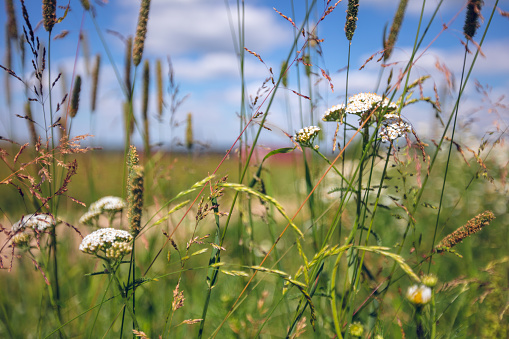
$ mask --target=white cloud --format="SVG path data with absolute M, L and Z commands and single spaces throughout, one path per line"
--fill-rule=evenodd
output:
M 152 1 L 149 17 L 148 32 L 146 43 L 146 51 L 155 54 L 169 54 L 173 55 L 206 52 L 218 52 L 233 51 L 233 43 L 229 16 L 226 7 L 222 1 L 207 1 L 203 0 L 183 1 L 168 1 Z M 259 53 L 267 52 L 277 47 L 283 41 L 291 38 L 291 29 L 286 29 L 276 13 L 268 8 L 256 7 L 252 5 L 245 4 L 245 46 Z M 119 23 L 137 23 L 139 1 L 126 1 L 121 4 L 126 11 L 118 17 Z M 237 14 L 236 5 L 230 5 L 230 16 L 233 29 L 237 32 Z

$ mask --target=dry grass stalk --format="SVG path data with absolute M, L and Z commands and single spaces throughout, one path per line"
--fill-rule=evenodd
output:
M 46 31 L 51 32 L 54 25 L 56 21 L 56 0 L 43 0 L 42 11 L 43 9 L 43 24 Z
M 399 33 L 404 16 L 405 12 L 408 2 L 408 0 L 400 0 L 400 2 L 391 27 L 388 39 L 384 41 L 384 51 L 385 49 L 384 60 L 389 59 L 391 55 Z
M 132 62 L 131 53 L 133 41 L 131 36 L 129 36 L 126 40 L 125 66 L 124 71 L 124 78 L 126 89 L 127 97 L 129 101 L 132 95 L 131 73 L 131 64 Z
M 192 150 L 194 142 L 193 136 L 192 119 L 192 113 L 188 113 L 187 116 L 186 138 L 186 147 L 190 153 L 191 149 Z
M 143 54 L 144 44 L 147 31 L 147 25 L 150 6 L 150 0 L 142 0 L 140 7 L 140 9 L 137 28 L 134 42 L 133 55 L 133 62 L 136 67 L 140 64 Z
M 31 107 L 30 102 L 26 102 L 24 107 L 25 109 L 25 115 L 26 115 L 30 134 L 32 145 L 36 145 L 38 138 L 37 133 L 35 127 L 35 123 L 32 116 Z
M 16 19 L 14 6 L 12 0 L 5 0 L 7 18 L 6 29 L 8 38 L 13 39 L 17 39 L 18 35 Z
M 150 74 L 150 70 L 149 61 L 145 60 L 144 64 L 143 73 L 143 87 L 142 108 L 142 112 L 144 128 L 144 136 L 143 134 L 145 156 L 148 158 L 150 155 L 150 142 L 149 127 L 148 110 L 149 96 Z
M 483 5 L 483 0 L 469 0 L 467 6 L 467 10 L 465 22 L 463 30 L 465 35 L 468 39 L 472 39 L 475 34 L 477 30 L 480 26 L 479 21 L 480 14 L 482 5 Z
M 347 13 L 346 17 L 345 32 L 347 38 L 350 42 L 352 40 L 354 33 L 356 29 L 356 23 L 358 19 L 357 16 L 358 12 L 359 0 L 349 0 L 348 5 Z
M 157 90 L 157 95 L 158 111 L 159 119 L 163 118 L 162 117 L 164 101 L 163 98 L 163 84 L 162 69 L 162 65 L 161 60 L 157 60 L 156 65 Z
M 476 233 L 486 226 L 495 218 L 494 214 L 490 211 L 486 211 L 469 220 L 465 225 L 460 227 L 452 233 L 443 238 L 440 242 L 435 248 L 438 253 L 442 252 L 446 249 L 449 249 L 453 247 L 464 239 L 475 233 Z
M 73 119 L 76 115 L 79 107 L 80 94 L 81 90 L 81 84 L 82 80 L 80 75 L 77 75 L 75 81 L 72 95 L 70 108 L 69 113 L 69 114 Z
M 96 108 L 97 95 L 98 91 L 99 74 L 100 72 L 101 57 L 99 53 L 96 56 L 96 60 L 93 72 L 92 83 L 91 107 L 92 112 L 95 112 Z

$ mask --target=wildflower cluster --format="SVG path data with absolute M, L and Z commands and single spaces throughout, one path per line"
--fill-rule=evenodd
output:
M 99 216 L 103 213 L 108 213 L 112 215 L 123 210 L 126 206 L 125 201 L 118 197 L 110 196 L 106 196 L 91 204 L 88 211 L 79 219 L 79 222 L 85 224 L 92 225 L 94 220 L 97 220 Z
M 28 215 L 24 215 L 21 219 L 12 226 L 12 232 L 16 232 L 20 230 L 25 230 L 26 228 L 30 228 L 37 232 L 41 232 L 50 227 L 56 224 L 54 217 L 48 214 L 29 214 Z
M 320 128 L 315 126 L 310 126 L 302 129 L 298 131 L 294 137 L 294 140 L 299 143 L 302 147 L 313 147 L 312 143 L 318 135 L 319 131 L 320 133 Z
M 374 108 L 378 107 L 387 108 L 387 111 L 392 111 L 398 108 L 397 104 L 393 102 L 390 102 L 388 98 L 384 98 L 374 93 L 359 93 L 349 98 L 346 106 L 343 104 L 336 105 L 327 110 L 321 120 L 328 122 L 331 121 L 340 122 L 345 114 L 355 114 L 360 116 L 371 111 Z
M 391 142 L 399 137 L 404 136 L 407 132 L 411 132 L 412 130 L 411 126 L 407 122 L 403 121 L 399 115 L 389 113 L 384 116 L 384 120 L 378 134 L 380 138 L 381 138 L 383 142 Z
M 82 252 L 100 256 L 98 252 L 103 252 L 106 258 L 116 260 L 131 252 L 132 248 L 130 243 L 133 239 L 129 232 L 112 228 L 104 228 L 93 232 L 84 238 L 79 247 Z

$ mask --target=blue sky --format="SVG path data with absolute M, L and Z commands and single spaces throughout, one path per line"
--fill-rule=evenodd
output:
M 175 121 L 183 123 L 188 112 L 193 112 L 195 140 L 218 149 L 227 149 L 239 134 L 239 118 L 241 93 L 238 56 L 235 52 L 231 24 L 237 37 L 237 1 L 230 1 L 228 6 L 221 0 L 152 0 L 144 58 L 150 61 L 152 71 L 158 58 L 162 60 L 165 88 L 168 83 L 167 56 L 171 57 L 175 72 L 175 81 L 179 84 L 181 97 L 188 96 L 175 114 Z M 90 71 L 94 55 L 101 54 L 102 60 L 98 108 L 95 113 L 94 144 L 105 147 L 119 147 L 123 140 L 122 108 L 123 95 L 104 46 L 89 14 L 84 14 L 79 1 L 71 0 L 71 10 L 63 21 L 55 26 L 53 36 L 66 29 L 70 33 L 63 39 L 51 41 L 51 77 L 63 70 L 65 77 L 65 88 L 69 91 L 73 70 L 84 78 L 80 109 L 72 127 L 72 135 L 91 133 L 89 100 L 91 81 Z M 250 54 L 245 55 L 245 79 L 248 96 L 255 97 L 266 78 L 270 76 L 269 66 L 277 76 L 282 61 L 288 56 L 293 39 L 293 27 L 272 8 L 292 18 L 299 27 L 302 21 L 309 0 L 285 0 L 246 0 L 244 11 L 245 46 L 262 57 L 266 65 Z M 327 108 L 344 101 L 346 72 L 342 71 L 347 63 L 348 44 L 344 32 L 346 0 L 315 27 L 317 36 L 324 40 L 320 45 L 322 53 L 312 50 L 313 72 L 319 74 L 311 79 L 315 109 L 311 115 L 309 102 L 302 100 L 303 125 L 316 124 Z M 491 87 L 491 96 L 494 101 L 509 91 L 509 20 L 496 12 L 483 47 L 485 57 L 478 60 L 459 111 L 464 121 L 476 122 L 469 129 L 487 129 L 496 117 L 475 87 L 474 80 Z M 461 43 L 466 1 L 446 0 L 422 44 L 421 52 L 430 45 L 416 64 L 410 80 L 428 74 L 432 77 L 425 86 L 425 95 L 433 95 L 434 83 L 446 99 L 447 87 L 446 77 L 436 67 L 437 60 L 451 71 L 454 79 L 459 82 L 464 49 Z M 358 26 L 352 42 L 349 93 L 374 91 L 382 62 L 371 61 L 362 71 L 357 70 L 368 57 L 382 49 L 383 26 L 390 26 L 399 1 L 360 0 Z M 122 36 L 135 35 L 140 0 L 98 0 L 93 3 L 98 25 L 118 69 L 123 75 L 124 43 L 116 32 Z M 291 146 L 290 140 L 280 130 L 292 134 L 301 127 L 299 97 L 290 91 L 280 89 L 269 112 L 268 125 L 273 131 L 263 131 L 261 144 L 269 146 Z M 395 74 L 406 65 L 415 37 L 422 1 L 410 0 L 396 48 L 390 60 Z M 25 100 L 24 89 L 11 78 L 15 99 L 10 108 L 4 105 L 1 111 L 0 135 L 20 141 L 28 140 L 25 120 L 14 117 L 21 112 Z M 170 130 L 168 107 L 161 124 L 157 122 L 155 95 L 150 102 L 152 143 L 162 142 L 167 147 L 183 140 L 184 124 Z M 402 113 L 423 136 L 433 136 L 433 111 L 429 105 L 421 104 L 404 109 Z M 41 2 L 30 0 L 26 3 L 33 27 L 41 20 Z M 479 42 L 495 1 L 486 0 L 482 12 L 485 20 L 474 39 Z M 319 0 L 311 12 L 310 28 L 314 27 L 324 9 L 325 1 Z M 137 73 L 135 115 L 140 112 L 141 66 Z M 297 63 L 289 69 L 290 88 L 297 91 Z M 327 135 L 322 147 L 329 148 L 335 125 L 327 124 L 323 129 Z M 438 1 L 428 0 L 423 21 L 426 25 Z M 334 93 L 320 75 L 320 68 L 329 72 L 334 86 Z M 37 104 L 32 104 L 36 121 L 43 125 L 42 108 Z M 309 96 L 309 85 L 301 70 L 301 92 Z M 53 91 L 57 102 L 64 94 L 64 80 Z M 23 24 L 20 4 L 15 0 L 19 33 Z M 47 34 L 41 26 L 35 32 L 47 46 Z M 80 28 L 86 37 L 87 47 L 78 44 Z M 5 33 L 0 38 L 0 53 L 5 55 Z M 502 128 L 507 122 L 507 111 L 500 110 Z M 23 74 L 16 56 L 12 67 L 19 74 Z M 500 0 L 499 7 L 509 12 L 509 2 Z M 6 25 L 5 13 L 0 13 L 0 23 Z M 444 114 L 449 114 L 448 105 L 444 99 Z M 141 145 L 141 139 L 137 132 L 134 141 Z M 155 94 L 155 76 L 152 74 L 152 87 Z M 302 47 L 305 41 L 301 37 L 297 46 Z M 30 73 L 26 71 L 23 78 L 30 78 Z M 444 23 L 449 27 L 441 33 Z M 389 74 L 388 68 L 384 72 L 384 78 Z M 62 0 L 57 5 L 67 5 Z M 6 98 L 0 93 L 0 101 Z M 164 100 L 169 104 L 169 95 Z

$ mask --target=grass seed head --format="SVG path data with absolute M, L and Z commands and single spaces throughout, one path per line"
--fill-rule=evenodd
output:
M 161 60 L 157 60 L 156 64 L 156 68 L 157 88 L 157 93 L 158 113 L 160 119 L 162 117 L 164 101 L 163 98 L 163 82 L 162 69 L 162 65 Z
M 98 89 L 99 76 L 100 70 L 101 58 L 100 54 L 96 54 L 96 61 L 93 72 L 92 85 L 91 105 L 91 109 L 93 113 L 96 109 L 96 105 Z
M 133 55 L 133 62 L 136 67 L 140 64 L 143 54 L 144 44 L 147 31 L 147 25 L 150 6 L 150 0 L 142 0 L 138 19 L 138 23 L 134 42 Z
M 401 27 L 408 2 L 408 0 L 400 0 L 399 5 L 391 26 L 389 35 L 388 39 L 384 41 L 384 51 L 385 49 L 384 60 L 388 60 L 391 55 Z
M 489 224 L 495 217 L 492 211 L 486 211 L 469 220 L 465 225 L 460 227 L 452 233 L 443 238 L 440 242 L 435 248 L 438 252 L 442 252 L 445 247 L 449 249 L 453 247 L 464 239 L 475 233 L 476 233 Z
M 192 150 L 194 141 L 193 136 L 192 116 L 192 113 L 188 113 L 187 116 L 186 138 L 186 148 L 190 151 Z
M 90 5 L 89 0 L 80 0 L 82 5 L 84 9 L 88 11 L 90 9 Z
M 13 0 L 6 0 L 5 3 L 6 7 L 7 21 L 6 27 L 7 25 L 7 36 L 11 39 L 17 39 L 18 37 L 17 25 L 16 21 L 15 8 L 14 10 Z
M 136 236 L 140 232 L 141 222 L 143 203 L 143 195 L 144 171 L 144 167 L 135 164 L 129 172 L 128 177 L 128 210 L 127 214 L 131 235 Z
M 43 12 L 43 24 L 46 31 L 51 32 L 54 25 L 56 21 L 56 0 L 43 0 L 42 10 Z
M 77 75 L 75 81 L 72 94 L 70 110 L 69 114 L 70 114 L 71 118 L 73 118 L 76 116 L 79 106 L 81 88 L 81 84 L 82 80 L 80 75 Z
M 467 10 L 465 22 L 463 30 L 466 37 L 470 40 L 475 35 L 477 30 L 480 27 L 479 20 L 482 4 L 483 6 L 483 0 L 469 0 L 467 6 Z
M 347 38 L 350 42 L 352 40 L 354 33 L 356 29 L 356 23 L 358 19 L 357 14 L 358 16 L 358 12 L 359 0 L 349 0 L 348 5 L 347 13 L 346 17 L 345 32 Z

